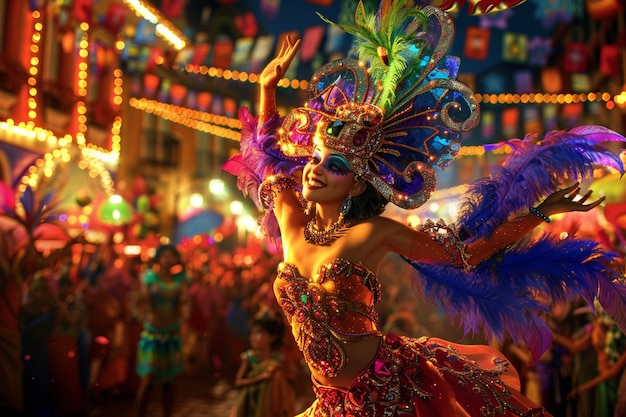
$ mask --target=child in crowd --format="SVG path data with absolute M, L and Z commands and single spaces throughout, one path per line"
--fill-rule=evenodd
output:
M 251 323 L 249 337 L 250 349 L 241 354 L 242 361 L 235 379 L 235 387 L 240 388 L 241 392 L 235 413 L 235 417 L 290 417 L 294 415 L 295 392 L 289 380 L 289 374 L 286 370 L 285 362 L 281 351 L 285 329 L 284 318 L 279 314 L 269 310 L 258 313 Z

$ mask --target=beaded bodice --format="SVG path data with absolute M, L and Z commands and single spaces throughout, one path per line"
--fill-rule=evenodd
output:
M 294 337 L 308 364 L 322 375 L 328 377 L 336 377 L 346 364 L 346 355 L 342 345 L 366 336 L 381 334 L 377 326 L 378 316 L 373 306 L 380 300 L 380 286 L 375 274 L 360 264 L 339 258 L 333 262 L 323 265 L 316 276 L 309 279 L 301 276 L 296 266 L 284 262 L 279 265 L 277 277 L 274 284 L 275 295 L 291 326 Z

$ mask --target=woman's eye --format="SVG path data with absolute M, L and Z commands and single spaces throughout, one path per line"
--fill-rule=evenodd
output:
M 332 135 L 330 136 L 338 137 L 340 133 L 344 126 L 344 123 L 341 121 L 336 121 L 327 127 L 327 134 Z
M 319 157 L 315 156 L 312 156 L 311 158 L 310 156 L 309 163 L 314 164 L 318 164 L 320 161 Z

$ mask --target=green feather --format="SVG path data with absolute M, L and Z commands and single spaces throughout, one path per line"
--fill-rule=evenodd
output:
M 414 7 L 412 0 L 397 0 L 388 3 L 384 14 L 367 15 L 363 4 L 360 0 L 355 13 L 355 24 L 336 24 L 318 13 L 321 19 L 328 23 L 336 26 L 356 37 L 350 53 L 359 60 L 367 63 L 371 77 L 379 89 L 379 93 L 375 100 L 378 106 L 387 111 L 393 107 L 396 97 L 398 86 L 410 73 L 420 54 L 414 52 L 413 47 L 421 50 L 420 46 L 424 42 L 419 38 L 425 29 L 426 17 L 420 10 Z M 379 47 L 383 47 L 387 54 L 387 63 L 379 56 Z

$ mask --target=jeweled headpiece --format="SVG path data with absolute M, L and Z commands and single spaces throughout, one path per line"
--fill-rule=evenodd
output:
M 293 110 L 286 117 L 278 134 L 283 153 L 292 156 L 310 155 L 316 143 L 320 143 L 349 159 L 355 173 L 371 183 L 387 200 L 400 207 L 408 209 L 417 207 L 427 201 L 436 186 L 436 169 L 445 169 L 454 158 L 460 147 L 461 133 L 475 127 L 479 119 L 479 108 L 471 90 L 456 79 L 459 67 L 459 58 L 445 55 L 452 41 L 454 30 L 452 19 L 441 10 L 432 6 L 417 9 L 410 0 L 383 0 L 376 15 L 368 16 L 361 1 L 357 9 L 354 25 L 336 25 L 357 37 L 348 57 L 325 65 L 314 74 L 310 82 L 305 105 Z

